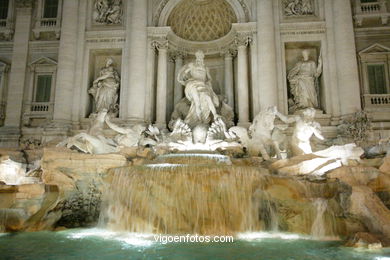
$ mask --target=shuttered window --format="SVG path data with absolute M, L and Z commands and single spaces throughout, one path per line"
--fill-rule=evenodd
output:
M 58 5 L 58 0 L 45 0 L 44 3 L 44 13 L 43 18 L 55 18 L 57 17 Z
M 386 84 L 385 75 L 385 68 L 384 64 L 380 64 L 376 65 L 369 65 L 367 66 L 369 83 L 370 94 L 387 94 Z
M 35 102 L 50 102 L 51 90 L 52 79 L 52 75 L 38 75 L 37 78 L 37 85 L 35 97 Z
M 8 10 L 9 0 L 0 0 L 0 19 L 7 19 L 8 15 Z

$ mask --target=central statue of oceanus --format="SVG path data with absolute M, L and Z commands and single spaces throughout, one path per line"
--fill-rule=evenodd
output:
M 190 109 L 184 121 L 191 128 L 203 124 L 208 125 L 219 117 L 216 108 L 219 104 L 218 96 L 215 94 L 212 88 L 211 77 L 208 69 L 204 63 L 204 53 L 201 51 L 197 51 L 195 55 L 197 60 L 186 65 L 179 71 L 177 79 L 185 88 L 185 96 L 191 103 Z

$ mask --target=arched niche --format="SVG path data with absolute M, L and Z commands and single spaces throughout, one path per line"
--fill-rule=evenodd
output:
M 183 0 L 169 0 L 167 1 L 163 1 L 158 9 L 153 21 L 156 26 L 167 26 L 167 22 L 170 14 L 177 4 Z M 245 23 L 249 21 L 250 21 L 250 17 L 247 17 L 251 14 L 249 10 L 244 10 L 244 8 L 242 4 L 237 0 L 225 0 L 226 2 L 230 4 L 234 11 L 236 15 L 238 24 L 239 23 Z M 245 8 L 247 8 L 246 4 Z

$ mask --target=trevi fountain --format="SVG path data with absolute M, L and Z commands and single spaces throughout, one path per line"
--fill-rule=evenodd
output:
M 390 259 L 390 113 L 389 82 L 390 34 L 383 33 L 380 43 L 369 44 L 360 38 L 377 28 L 387 29 L 388 1 L 309 0 L 57 0 L 0 1 L 4 24 L 0 23 L 1 110 L 0 147 L 0 259 L 382 259 Z M 374 17 L 379 7 L 377 24 L 370 20 Z M 383 56 L 388 61 L 380 68 Z

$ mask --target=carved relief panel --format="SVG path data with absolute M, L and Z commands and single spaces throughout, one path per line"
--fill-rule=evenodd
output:
M 323 19 L 323 10 L 324 0 L 280 0 L 279 5 L 280 13 L 282 21 L 293 21 L 300 20 L 307 21 L 314 20 Z
M 282 5 L 283 9 L 284 16 L 288 17 L 301 16 L 315 15 L 315 4 L 314 0 L 284 0 L 282 1 L 283 7 Z
M 123 16 L 123 0 L 94 0 L 93 3 L 93 24 L 110 25 L 115 25 L 122 24 Z

